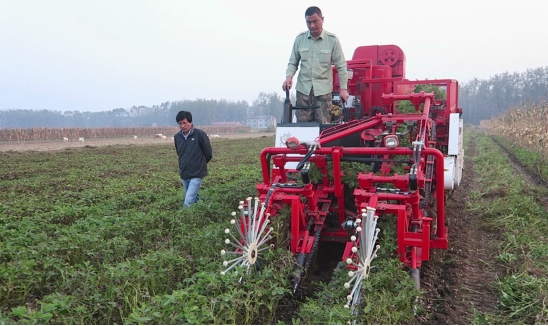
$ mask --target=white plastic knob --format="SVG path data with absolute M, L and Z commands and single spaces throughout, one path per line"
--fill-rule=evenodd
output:
M 351 247 L 353 248 L 351 249 L 353 253 L 356 253 L 358 250 L 358 248 L 354 246 L 355 247 Z
M 226 251 L 225 250 L 221 250 L 221 255 L 225 255 L 226 253 Z
M 225 239 L 225 244 L 229 244 L 230 242 L 230 240 L 229 239 Z
M 344 283 L 344 287 L 348 289 L 349 287 L 350 289 L 350 284 L 348 283 Z
M 227 227 L 224 232 L 227 234 L 231 233 L 230 232 L 230 231 Z
M 236 219 L 233 219 L 229 222 L 234 225 L 236 221 L 234 220 Z
M 228 265 L 228 261 L 224 261 L 223 263 L 223 267 L 224 265 L 225 267 Z
M 352 235 L 351 237 L 351 241 L 356 241 L 357 237 L 356 239 L 356 236 Z
M 346 261 L 346 262 L 349 266 L 352 262 L 352 259 L 351 258 L 347 258 Z
M 349 271 L 348 274 L 349 278 L 350 277 L 354 276 L 354 272 L 353 271 Z
M 362 231 L 362 227 L 357 227 L 356 230 L 357 232 L 361 232 Z

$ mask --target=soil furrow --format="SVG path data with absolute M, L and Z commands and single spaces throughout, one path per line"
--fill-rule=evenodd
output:
M 501 278 L 504 274 L 504 269 L 498 265 L 495 257 L 499 235 L 497 231 L 486 227 L 481 212 L 472 212 L 467 207 L 468 197 L 472 191 L 482 186 L 477 183 L 472 158 L 476 156 L 475 140 L 473 138 L 465 156 L 463 178 L 459 187 L 454 193 L 446 207 L 446 215 L 449 222 L 449 250 L 433 250 L 430 262 L 423 263 L 421 289 L 424 293 L 421 299 L 421 303 L 427 313 L 417 319 L 420 324 L 470 324 L 474 317 L 474 312 L 495 312 L 498 302 L 498 294 L 491 285 L 497 278 Z

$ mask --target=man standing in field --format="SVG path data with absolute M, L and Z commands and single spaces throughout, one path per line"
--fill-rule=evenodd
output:
M 212 148 L 208 136 L 204 131 L 194 128 L 192 121 L 192 114 L 188 111 L 181 111 L 176 115 L 176 120 L 179 126 L 180 130 L 174 137 L 175 147 L 177 152 L 179 164 L 179 172 L 185 192 L 184 206 L 189 207 L 200 199 L 198 193 L 203 179 L 208 173 L 207 164 L 212 158 Z
M 297 122 L 308 122 L 312 120 L 312 115 L 316 110 L 316 122 L 325 123 L 331 123 L 333 81 L 332 62 L 338 71 L 340 86 L 340 97 L 345 103 L 349 97 L 347 89 L 348 77 L 347 66 L 340 42 L 336 35 L 323 29 L 324 18 L 321 11 L 318 7 L 309 7 L 304 14 L 308 31 L 300 33 L 295 40 L 286 72 L 286 79 L 281 87 L 285 91 L 290 91 L 293 77 L 300 65 L 300 71 L 297 83 L 296 106 L 319 106 L 319 110 L 309 109 L 302 109 L 296 110 Z

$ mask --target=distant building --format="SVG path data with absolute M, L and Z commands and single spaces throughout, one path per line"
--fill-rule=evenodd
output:
M 246 124 L 252 128 L 263 129 L 272 128 L 276 127 L 276 118 L 273 116 L 263 115 L 259 115 L 257 116 L 248 116 L 246 119 Z
M 215 126 L 232 126 L 234 127 L 243 126 L 245 125 L 237 121 L 225 121 L 223 122 L 213 122 L 212 125 Z

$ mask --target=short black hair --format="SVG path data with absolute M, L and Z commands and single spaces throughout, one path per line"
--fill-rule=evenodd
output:
M 319 8 L 315 6 L 308 7 L 305 13 L 305 17 L 307 16 L 311 16 L 315 14 L 318 14 L 318 16 L 322 17 L 322 13 L 320 9 L 321 8 Z
M 176 119 L 177 124 L 178 122 L 183 120 L 186 118 L 189 123 L 192 123 L 192 116 L 191 112 L 187 111 L 181 111 L 177 114 Z

